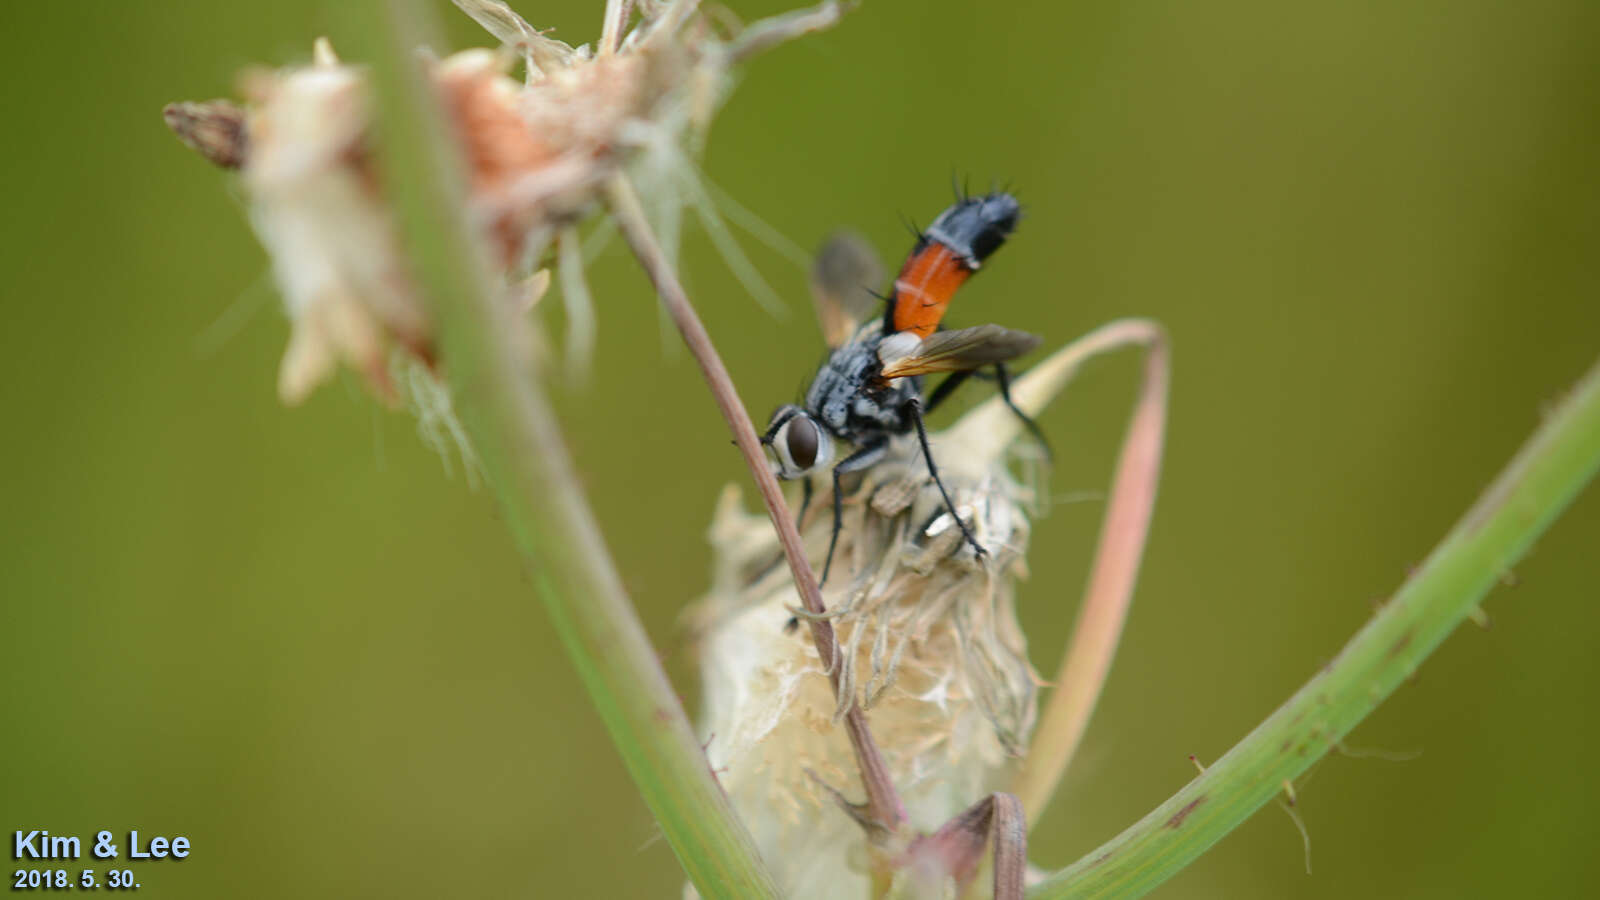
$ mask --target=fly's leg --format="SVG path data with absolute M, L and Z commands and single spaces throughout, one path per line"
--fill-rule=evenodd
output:
M 802 500 L 798 513 L 796 517 L 796 524 L 797 530 L 801 528 L 803 524 L 805 515 L 813 498 L 813 486 L 811 477 L 808 475 L 803 479 Z
M 842 504 L 841 471 L 844 461 L 832 470 L 832 488 L 833 514 L 829 544 L 821 577 L 818 583 L 820 588 L 826 584 L 831 568 L 831 564 L 835 551 L 837 542 L 842 526 Z
M 831 534 L 826 558 L 819 587 L 826 583 L 842 525 L 842 499 L 841 476 L 853 472 L 867 468 L 881 460 L 889 446 L 887 437 L 878 437 L 838 463 L 832 470 L 833 504 L 833 517 Z
M 952 373 L 937 385 L 927 398 L 925 402 L 925 413 L 932 414 L 962 383 L 975 374 L 975 369 L 966 371 L 959 371 Z
M 979 558 L 986 556 L 987 552 L 978 542 L 955 508 L 950 496 L 939 475 L 933 459 L 923 419 L 921 398 L 913 397 L 906 401 L 904 410 L 914 423 L 919 440 L 929 472 L 940 492 L 946 507 L 960 528 L 965 539 L 972 547 Z
M 998 362 L 993 366 L 1000 396 L 1008 407 L 1019 419 L 1044 450 L 1046 460 L 1053 460 L 1053 454 L 1049 444 L 1035 420 L 1020 409 L 1011 397 L 1010 374 L 1004 362 Z
M 986 380 L 991 377 L 997 382 L 999 392 L 1006 405 L 1019 419 L 1025 427 L 1044 449 L 1047 460 L 1052 457 L 1050 446 L 1036 422 L 1015 403 L 1010 394 L 1011 375 L 1005 364 L 995 363 L 993 377 L 976 370 L 960 371 L 952 373 L 931 392 L 925 402 L 925 412 L 930 414 L 962 384 L 971 376 Z

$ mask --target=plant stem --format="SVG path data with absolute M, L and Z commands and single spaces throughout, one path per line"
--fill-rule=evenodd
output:
M 821 616 L 826 610 L 817 581 L 806 557 L 796 524 L 761 448 L 757 434 L 726 369 L 652 233 L 633 187 L 621 174 L 607 185 L 607 199 L 621 232 L 652 281 L 661 300 L 693 354 L 750 471 L 770 515 L 805 609 L 813 615 L 808 619 L 818 656 L 828 664 L 833 691 L 838 696 L 842 666 L 851 662 L 837 660 L 838 649 L 831 621 Z M 882 756 L 872 738 L 863 711 L 851 701 L 843 723 L 857 761 L 867 798 L 866 819 L 893 832 L 907 817 Z
M 1475 609 L 1483 596 L 1521 558 L 1533 542 L 1600 469 L 1600 366 L 1597 362 L 1422 565 L 1331 662 L 1273 714 L 1207 770 L 1125 832 L 1028 892 L 1036 900 L 1087 897 L 1138 897 L 1166 880 L 1236 827 L 1328 751 L 1416 670 L 1417 666 Z
M 386 196 L 396 205 L 417 275 L 440 326 L 444 362 L 463 421 L 549 615 L 627 767 L 687 875 L 703 897 L 778 897 L 776 886 L 709 767 L 690 724 L 627 597 L 584 496 L 531 358 L 527 330 L 490 273 L 483 238 L 468 217 L 461 161 L 431 83 L 414 54 L 430 34 L 421 0 L 388 0 L 389 37 L 373 71 L 381 127 Z

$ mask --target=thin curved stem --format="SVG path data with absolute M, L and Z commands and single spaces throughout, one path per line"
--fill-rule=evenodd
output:
M 633 187 L 624 176 L 618 175 L 607 184 L 606 197 L 623 235 L 653 283 L 660 298 L 699 365 L 771 517 L 804 607 L 811 615 L 807 619 L 819 657 L 827 662 L 836 698 L 840 689 L 841 667 L 837 660 L 838 646 L 814 572 L 809 564 L 793 517 L 759 443 L 758 435 L 716 350 L 653 235 Z M 867 797 L 865 820 L 891 832 L 907 818 L 883 758 L 871 736 L 864 712 L 852 702 L 843 721 L 855 755 Z
M 1600 469 L 1600 365 L 1595 364 L 1421 566 L 1325 668 L 1210 768 L 1126 831 L 1028 892 L 1036 900 L 1089 897 L 1138 897 L 1162 883 L 1235 828 L 1329 750 L 1397 688 L 1461 622 Z
M 1030 826 L 1038 821 L 1078 747 L 1108 675 L 1132 599 L 1155 502 L 1163 448 L 1170 370 L 1168 343 L 1160 326 L 1152 321 L 1131 319 L 1111 322 L 1064 349 L 1044 364 L 1062 366 L 1069 373 L 1093 356 L 1128 347 L 1147 349 L 1139 397 L 1122 445 L 1094 564 L 1069 645 L 1053 681 L 1054 691 L 1011 790 L 1021 799 Z
M 427 10 L 418 0 L 387 0 L 388 41 L 375 61 L 373 82 L 380 116 L 386 196 L 394 205 L 412 255 L 413 270 L 439 323 L 444 363 L 463 422 L 549 616 L 625 764 L 682 867 L 703 898 L 778 898 L 776 884 L 708 765 L 695 734 L 630 603 L 584 495 L 533 363 L 528 330 L 491 275 L 483 239 L 466 212 L 463 167 L 430 79 L 420 66 L 414 50 L 428 43 Z

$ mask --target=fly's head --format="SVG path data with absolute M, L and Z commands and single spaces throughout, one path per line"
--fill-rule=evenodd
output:
M 762 442 L 772 447 L 779 465 L 777 476 L 783 479 L 793 479 L 803 477 L 815 469 L 826 466 L 832 460 L 833 448 L 831 436 L 813 416 L 801 407 L 790 404 L 781 407 L 774 413 Z

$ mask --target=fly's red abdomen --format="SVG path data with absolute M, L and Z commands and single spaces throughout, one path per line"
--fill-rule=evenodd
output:
M 907 259 L 895 283 L 889 322 L 891 331 L 910 331 L 925 339 L 937 329 L 955 292 L 986 258 L 998 249 L 1014 230 L 1020 218 L 1020 204 L 1007 193 L 992 193 L 978 197 L 964 199 L 947 209 L 926 229 L 917 247 Z
M 927 242 L 909 257 L 894 285 L 892 331 L 911 331 L 924 339 L 936 330 L 952 297 L 973 271 L 951 249 L 937 242 Z

